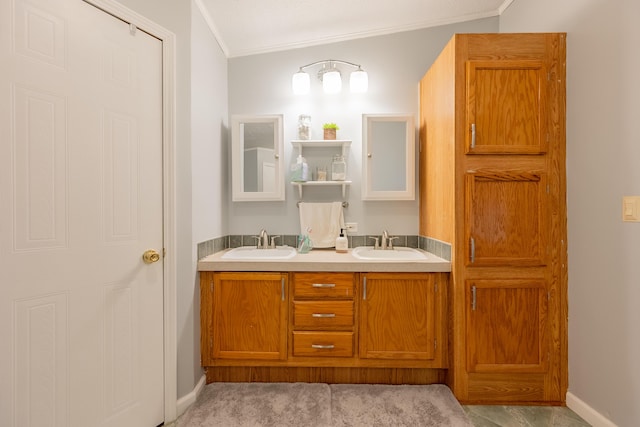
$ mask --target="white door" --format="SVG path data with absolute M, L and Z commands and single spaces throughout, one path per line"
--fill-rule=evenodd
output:
M 79 0 L 0 0 L 0 426 L 153 427 L 164 422 L 163 340 L 162 137 L 162 46 L 159 40 Z M 146 265 L 141 257 L 148 248 L 160 252 L 160 260 Z

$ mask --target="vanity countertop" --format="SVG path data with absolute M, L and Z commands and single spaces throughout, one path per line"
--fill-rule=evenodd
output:
M 298 253 L 291 259 L 255 260 L 222 259 L 222 257 L 228 250 L 221 251 L 203 258 L 198 263 L 198 271 L 301 271 L 346 272 L 451 272 L 451 262 L 425 251 L 427 258 L 423 260 L 402 261 L 398 260 L 364 260 L 354 257 L 351 253 L 351 249 L 346 253 L 337 253 L 332 249 L 315 249 L 305 254 Z

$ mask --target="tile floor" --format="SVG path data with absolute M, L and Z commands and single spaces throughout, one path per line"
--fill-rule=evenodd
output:
M 475 427 L 586 427 L 590 425 L 567 407 L 507 406 L 495 406 L 469 405 L 463 407 Z

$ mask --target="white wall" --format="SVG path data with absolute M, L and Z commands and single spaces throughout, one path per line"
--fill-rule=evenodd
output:
M 191 43 L 191 117 L 192 213 L 192 261 L 191 282 L 180 291 L 184 296 L 183 305 L 180 310 L 183 316 L 178 326 L 180 340 L 178 346 L 185 359 L 192 349 L 191 365 L 184 360 L 185 371 L 179 373 L 179 397 L 191 390 L 201 375 L 200 358 L 200 345 L 199 289 L 197 274 L 197 243 L 227 234 L 225 218 L 229 170 L 227 161 L 228 98 L 227 85 L 227 60 L 206 23 L 197 6 L 192 1 Z
M 191 390 L 202 374 L 200 363 L 200 289 L 197 272 L 197 243 L 226 234 L 226 211 L 223 206 L 228 197 L 227 190 L 227 178 L 229 174 L 227 162 L 227 118 L 229 114 L 227 107 L 227 59 L 221 50 L 197 6 L 192 1 L 191 16 L 191 157 L 193 213 L 192 269 L 190 286 L 184 288 L 185 301 L 180 311 L 184 314 L 184 323 L 178 324 L 179 338 L 178 347 L 183 351 L 186 360 L 190 350 L 193 350 L 190 369 L 179 380 L 179 396 Z M 185 359 L 182 366 L 189 365 Z
M 640 426 L 640 309 L 640 223 L 622 223 L 621 218 L 622 195 L 640 195 L 640 80 L 637 73 L 640 68 L 640 27 L 636 24 L 640 14 L 640 3 L 636 0 L 515 0 L 500 18 L 500 32 L 567 31 L 567 152 L 569 283 L 569 392 L 618 426 Z
M 348 175 L 353 181 L 345 199 L 351 204 L 345 211 L 345 221 L 358 223 L 358 235 L 379 234 L 386 228 L 392 234 L 418 234 L 418 201 L 366 202 L 361 201 L 361 155 L 362 113 L 413 113 L 418 125 L 419 103 L 419 81 L 452 35 L 457 32 L 498 32 L 498 18 L 489 18 L 465 23 L 280 52 L 229 59 L 229 114 L 284 114 L 285 166 L 290 167 L 293 150 L 289 140 L 297 138 L 297 116 L 303 113 L 311 114 L 313 138 L 321 139 L 321 125 L 325 122 L 336 122 L 340 127 L 338 139 L 352 139 Z M 300 232 L 297 204 L 298 196 L 287 182 L 286 202 L 231 202 L 229 197 L 229 234 L 252 234 L 265 227 L 270 234 L 296 234 Z M 355 68 L 343 67 L 343 92 L 339 95 L 323 95 L 319 80 L 313 75 L 318 71 L 317 67 L 308 70 L 312 77 L 312 89 L 309 96 L 294 96 L 291 89 L 291 76 L 300 66 L 324 59 L 338 59 L 360 64 L 369 74 L 369 91 L 365 94 L 350 94 L 348 87 L 348 75 Z M 338 188 L 313 188 L 305 191 L 304 201 L 343 200 Z

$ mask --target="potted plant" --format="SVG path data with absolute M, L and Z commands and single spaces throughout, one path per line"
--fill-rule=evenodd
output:
M 340 129 L 339 128 L 337 124 L 333 123 L 326 123 L 323 125 L 324 135 L 324 139 L 327 140 L 335 140 L 336 138 L 336 131 Z

